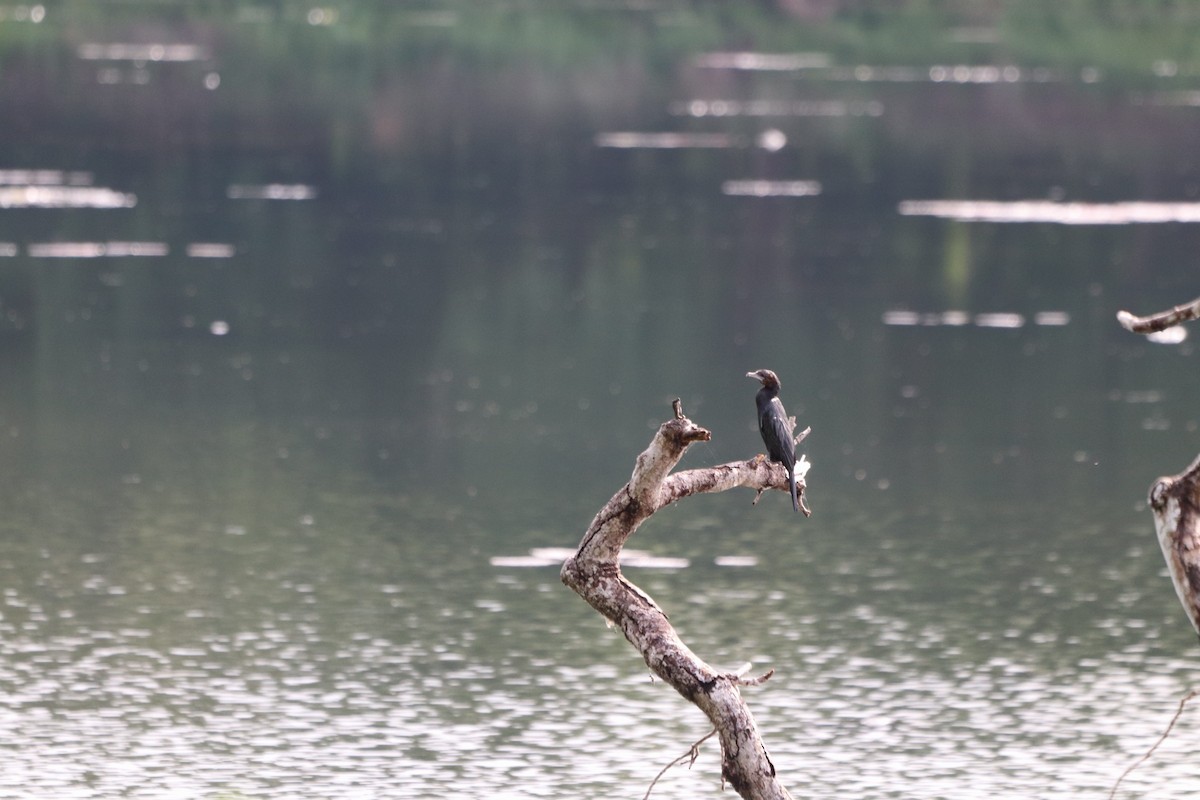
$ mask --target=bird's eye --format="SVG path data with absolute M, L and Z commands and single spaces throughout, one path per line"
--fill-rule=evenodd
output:
M 1155 509 L 1162 509 L 1166 502 L 1169 485 L 1166 480 L 1160 480 L 1151 487 L 1148 500 L 1150 505 Z

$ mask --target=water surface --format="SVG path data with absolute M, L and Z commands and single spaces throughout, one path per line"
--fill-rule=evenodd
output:
M 780 774 L 797 797 L 1097 797 L 1157 739 L 1192 680 L 1196 642 L 1167 582 L 1143 496 L 1155 476 L 1179 471 L 1198 450 L 1194 338 L 1146 341 L 1115 325 L 1118 308 L 1145 313 L 1195 297 L 1197 117 L 1185 98 L 1200 88 L 1174 51 L 1111 48 L 1113 63 L 1089 63 L 1090 49 L 1004 47 L 1028 16 L 987 29 L 899 16 L 854 38 L 845 15 L 813 23 L 756 7 L 727 21 L 702 4 L 591 4 L 482 11 L 451 2 L 408 11 L 362 1 L 323 8 L 239 3 L 220 16 L 175 4 L 13 6 L 0 13 L 0 91 L 13 122 L 0 132 L 0 642 L 0 795 L 19 797 L 631 797 L 707 730 L 700 713 L 651 677 L 635 652 L 534 555 L 575 545 L 594 513 L 621 486 L 675 397 L 714 438 L 688 451 L 682 469 L 745 458 L 759 452 L 748 369 L 776 369 L 788 409 L 809 426 L 811 520 L 792 515 L 785 497 L 736 492 L 690 499 L 655 516 L 630 543 L 648 556 L 627 573 L 665 608 L 691 648 L 716 666 L 777 672 L 746 694 Z M 1188 796 L 1200 789 L 1190 758 L 1196 723 L 1187 711 L 1170 740 L 1125 782 L 1124 796 Z M 658 782 L 654 798 L 720 795 L 716 745 Z

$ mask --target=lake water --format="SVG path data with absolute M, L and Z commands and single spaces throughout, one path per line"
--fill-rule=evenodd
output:
M 687 453 L 682 469 L 748 458 L 759 452 L 749 369 L 774 368 L 808 438 L 810 520 L 791 513 L 786 496 L 734 492 L 690 499 L 653 517 L 629 544 L 660 558 L 627 573 L 665 608 L 690 648 L 716 666 L 776 670 L 769 683 L 744 691 L 784 784 L 799 798 L 1101 797 L 1161 733 L 1193 681 L 1200 651 L 1167 579 L 1143 497 L 1155 477 L 1181 470 L 1200 449 L 1194 335 L 1154 343 L 1117 327 L 1117 309 L 1146 313 L 1194 298 L 1200 245 L 1200 72 L 1163 41 L 1101 63 L 1012 33 L 1028 20 L 806 17 L 748 3 L 727 19 L 713 6 L 665 2 L 625 4 L 294 4 L 74 3 L 0 6 L 0 508 L 0 796 L 26 798 L 231 798 L 640 797 L 657 772 L 707 731 L 703 715 L 651 676 L 625 640 L 558 581 L 558 548 L 574 547 L 594 514 L 623 483 L 675 397 L 714 438 Z M 1118 797 L 1188 797 L 1200 792 L 1193 756 L 1200 711 L 1189 708 L 1164 746 L 1126 780 Z M 709 741 L 693 768 L 668 772 L 653 798 L 721 796 L 718 747 Z

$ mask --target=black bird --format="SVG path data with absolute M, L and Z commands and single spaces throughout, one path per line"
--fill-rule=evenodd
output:
M 748 372 L 747 376 L 760 381 L 762 385 L 756 396 L 759 429 L 770 460 L 784 465 L 788 474 L 793 507 L 795 511 L 800 511 L 800 507 L 795 479 L 795 442 L 793 436 L 793 427 L 779 398 L 780 382 L 773 370 L 761 369 L 754 372 Z

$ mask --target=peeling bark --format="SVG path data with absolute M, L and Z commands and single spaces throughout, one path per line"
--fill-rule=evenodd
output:
M 563 564 L 561 580 L 619 628 L 644 659 L 650 670 L 704 712 L 717 730 L 722 752 L 722 776 L 745 800 L 790 800 L 791 796 L 781 783 L 738 687 L 763 683 L 771 674 L 747 679 L 733 673 L 718 672 L 698 657 L 681 641 L 664 613 L 650 597 L 620 574 L 619 552 L 641 523 L 662 507 L 693 494 L 724 491 L 741 485 L 761 492 L 769 488 L 789 492 L 786 469 L 759 456 L 750 460 L 670 474 L 690 444 L 711 439 L 711 433 L 685 417 L 677 399 L 674 404 L 675 418 L 663 423 L 647 449 L 637 457 L 631 479 L 599 511 L 584 535 L 576 554 Z M 798 462 L 797 479 L 802 499 L 807 463 L 802 473 Z

